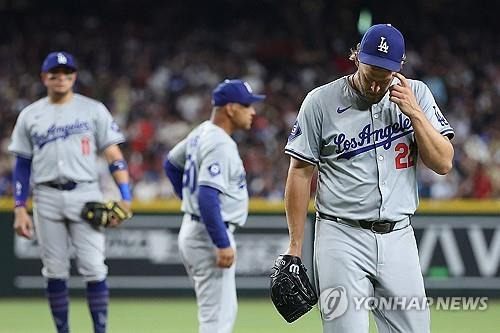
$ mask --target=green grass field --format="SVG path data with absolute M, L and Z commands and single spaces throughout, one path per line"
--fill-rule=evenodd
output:
M 182 333 L 197 332 L 196 307 L 194 300 L 182 298 L 148 299 L 120 299 L 114 298 L 111 303 L 108 333 Z M 295 323 L 291 325 L 284 322 L 267 299 L 240 299 L 238 318 L 234 333 L 322 332 L 318 311 L 315 309 Z M 50 333 L 54 332 L 52 320 L 49 314 L 48 305 L 44 299 L 0 299 L 0 333 Z M 442 333 L 500 332 L 500 301 L 489 301 L 489 308 L 485 311 L 470 312 L 460 311 L 432 311 L 432 332 Z M 70 317 L 71 333 L 87 333 L 92 332 L 90 319 L 84 299 L 75 299 L 71 302 Z M 372 326 L 371 332 L 377 332 Z

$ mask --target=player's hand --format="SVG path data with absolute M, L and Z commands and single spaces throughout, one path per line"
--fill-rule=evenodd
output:
M 233 264 L 235 257 L 235 252 L 233 248 L 232 247 L 229 247 L 225 248 L 219 248 L 216 250 L 217 256 L 217 261 L 216 263 L 217 267 L 224 268 L 229 268 Z
M 112 214 L 111 215 L 109 218 L 109 222 L 108 227 L 112 227 L 110 228 L 116 227 L 122 223 L 124 221 L 119 218 L 119 217 Z M 121 200 L 123 201 L 118 202 L 118 204 L 120 207 L 121 208 L 127 212 L 131 212 L 131 205 L 129 201 L 125 201 Z
M 33 235 L 33 224 L 31 218 L 27 212 L 26 207 L 17 207 L 15 210 L 15 218 L 13 227 L 18 235 L 24 237 L 28 239 L 32 239 Z
M 402 113 L 403 113 L 410 118 L 422 112 L 420 107 L 417 102 L 414 94 L 410 87 L 408 82 L 404 76 L 400 73 L 396 73 L 395 76 L 401 81 L 397 84 L 393 85 L 389 88 L 390 94 L 390 101 L 391 101 L 398 105 Z

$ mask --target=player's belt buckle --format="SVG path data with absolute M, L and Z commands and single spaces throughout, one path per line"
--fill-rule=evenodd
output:
M 394 226 L 394 223 L 390 222 L 375 222 L 371 224 L 370 229 L 373 233 L 382 234 L 388 233 L 392 231 Z

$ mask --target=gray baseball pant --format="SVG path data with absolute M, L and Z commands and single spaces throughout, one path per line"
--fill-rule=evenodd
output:
M 102 201 L 102 196 L 97 183 L 84 183 L 69 191 L 64 191 L 41 185 L 35 186 L 33 193 L 34 206 L 33 213 L 36 237 L 39 244 L 41 259 L 43 264 L 42 275 L 47 278 L 64 279 L 69 278 L 70 260 L 70 243 L 75 250 L 77 269 L 85 281 L 100 281 L 106 278 L 107 272 L 107 267 L 104 262 L 105 258 L 105 238 L 103 229 L 96 229 L 81 219 L 80 214 L 84 204 L 89 201 Z
M 323 333 L 369 333 L 368 308 L 357 305 L 354 298 L 371 297 L 375 299 L 397 297 L 400 302 L 403 297 L 409 300 L 412 296 L 420 300 L 425 299 L 425 291 L 414 233 L 408 219 L 397 223 L 395 229 L 399 229 L 386 234 L 377 234 L 359 227 L 331 220 L 323 219 L 318 216 L 316 220 L 316 226 L 314 250 L 314 266 L 316 287 L 320 294 L 328 288 L 345 287 L 348 303 L 346 311 L 340 316 L 331 320 L 324 320 L 324 314 L 322 309 Z M 430 332 L 430 319 L 429 310 L 425 303 L 425 307 L 406 310 L 401 307 L 386 309 L 375 308 L 373 312 L 378 332 L 385 333 L 401 332 L 408 333 L 421 333 Z

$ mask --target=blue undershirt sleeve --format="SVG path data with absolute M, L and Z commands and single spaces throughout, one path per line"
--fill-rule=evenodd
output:
M 32 160 L 18 155 L 16 158 L 15 165 L 13 172 L 13 189 L 15 201 L 15 207 L 24 207 L 26 203 L 29 193 L 30 186 L 29 185 L 31 170 L 31 164 Z
M 202 221 L 203 221 L 210 236 L 214 244 L 219 248 L 225 248 L 230 247 L 230 242 L 227 234 L 226 227 L 222 218 L 220 210 L 219 190 L 209 186 L 203 185 L 199 185 L 198 202 Z
M 176 166 L 172 163 L 166 158 L 164 162 L 164 169 L 167 176 L 171 182 L 173 186 L 176 193 L 181 200 L 182 198 L 182 186 L 183 170 Z

